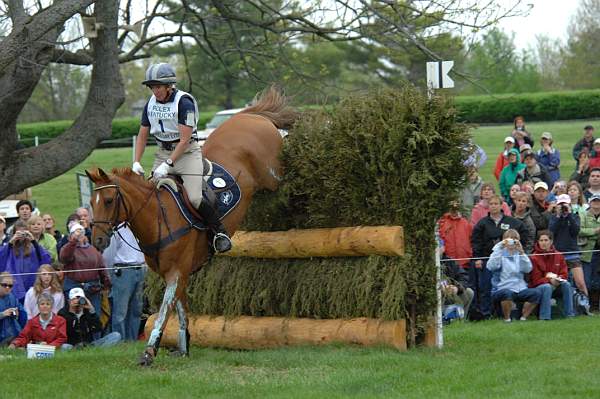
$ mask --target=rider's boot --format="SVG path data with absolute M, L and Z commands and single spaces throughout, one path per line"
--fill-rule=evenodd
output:
M 215 251 L 218 252 L 226 252 L 230 250 L 232 246 L 231 240 L 225 228 L 221 222 L 215 209 L 206 201 L 202 201 L 198 209 L 204 220 L 213 233 L 214 235 L 212 244 Z

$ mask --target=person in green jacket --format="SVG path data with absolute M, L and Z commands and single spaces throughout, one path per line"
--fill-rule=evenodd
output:
M 518 149 L 512 148 L 508 154 L 508 158 L 509 164 L 503 168 L 500 175 L 499 184 L 502 196 L 508 202 L 510 198 L 510 189 L 513 184 L 515 184 L 518 172 L 525 168 L 527 166 L 520 162 L 520 154 Z
M 600 195 L 596 194 L 591 197 L 589 201 L 590 207 L 586 212 L 580 215 L 581 222 L 578 243 L 582 252 L 581 259 L 584 273 L 584 277 L 588 293 L 596 276 L 598 263 L 598 255 L 594 256 L 593 250 L 595 249 L 600 233 Z

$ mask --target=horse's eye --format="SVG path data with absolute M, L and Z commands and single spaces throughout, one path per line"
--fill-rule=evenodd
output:
M 109 199 L 105 199 L 105 201 L 104 201 L 106 205 L 108 205 L 112 204 L 113 200 L 113 198 L 107 198 Z

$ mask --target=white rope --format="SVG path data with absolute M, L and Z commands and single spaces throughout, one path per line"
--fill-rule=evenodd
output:
M 554 255 L 558 254 L 563 255 L 589 253 L 600 252 L 600 250 L 584 250 L 586 251 L 578 250 L 580 251 L 556 252 L 539 253 L 525 254 L 517 254 L 517 256 L 524 256 L 528 257 L 541 256 Z M 468 260 L 486 260 L 491 258 L 491 256 L 486 257 L 478 257 L 460 258 L 456 258 L 442 259 L 441 262 L 459 261 Z M 506 258 L 516 256 L 512 255 L 510 256 L 502 256 L 502 258 Z
M 132 268 L 136 268 L 147 267 L 145 263 L 143 264 L 126 266 L 114 267 L 92 268 L 86 269 L 64 270 L 57 270 L 53 273 L 73 273 L 90 271 L 111 270 L 119 270 Z M 50 272 L 30 272 L 26 273 L 11 273 L 11 276 L 20 276 L 35 275 L 42 274 Z

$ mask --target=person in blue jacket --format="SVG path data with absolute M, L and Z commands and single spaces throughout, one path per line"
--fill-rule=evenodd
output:
M 35 281 L 37 271 L 42 264 L 51 264 L 51 255 L 36 242 L 32 234 L 28 231 L 26 222 L 18 220 L 14 225 L 14 232 L 8 244 L 3 245 L 0 249 L 0 272 L 9 271 L 13 276 L 14 280 L 13 294 L 22 304 L 26 293 L 33 285 Z
M 492 300 L 494 304 L 500 304 L 503 318 L 505 322 L 511 322 L 511 313 L 515 302 L 524 302 L 520 319 L 524 321 L 535 309 L 539 303 L 540 299 L 540 293 L 538 290 L 529 288 L 525 280 L 524 276 L 532 270 L 532 263 L 524 251 L 520 241 L 520 235 L 515 229 L 509 229 L 504 232 L 501 241 L 495 244 L 491 256 L 485 267 L 492 272 Z
M 23 307 L 11 292 L 14 285 L 14 278 L 9 272 L 2 272 L 0 275 L 0 347 L 9 345 L 18 335 L 27 322 L 27 313 Z
M 553 140 L 551 132 L 544 132 L 541 136 L 541 149 L 536 153 L 537 162 L 545 167 L 550 177 L 549 187 L 552 187 L 556 181 L 560 180 L 560 153 L 558 149 L 553 146 Z

